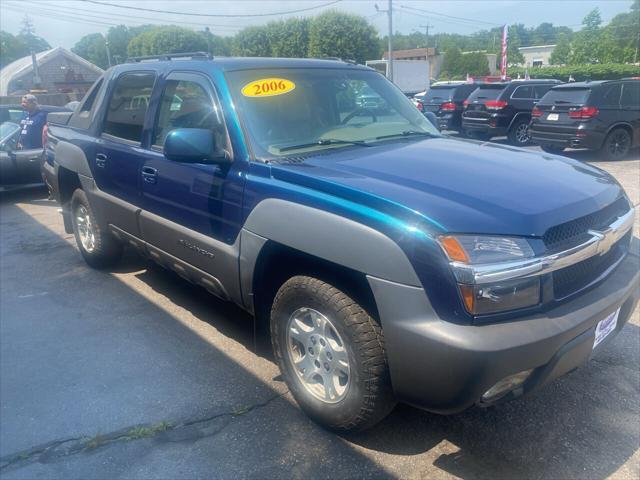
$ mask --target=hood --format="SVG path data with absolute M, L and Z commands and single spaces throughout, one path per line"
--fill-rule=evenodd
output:
M 596 211 L 611 203 L 624 193 L 613 177 L 601 170 L 568 158 L 494 144 L 454 139 L 444 137 L 419 140 L 405 140 L 368 148 L 357 147 L 324 152 L 306 157 L 303 162 L 274 165 L 271 171 L 276 178 L 370 204 L 378 205 L 381 198 L 387 201 L 401 214 L 417 216 L 432 229 L 450 232 L 541 236 L 548 228 Z

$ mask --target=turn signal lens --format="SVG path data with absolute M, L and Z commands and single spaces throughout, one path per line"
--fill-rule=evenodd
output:
M 504 108 L 508 105 L 508 102 L 500 100 L 489 100 L 485 102 L 485 103 L 487 110 L 500 110 Z
M 537 305 L 540 301 L 540 279 L 536 277 L 500 282 L 484 285 L 470 285 L 460 284 L 459 287 L 465 307 L 470 314 L 475 315 L 483 315 L 492 314 L 525 308 Z
M 440 237 L 440 242 L 450 260 L 458 261 L 465 263 L 469 263 L 469 259 L 466 253 L 456 238 L 451 236 Z
M 475 290 L 473 286 L 465 285 L 460 285 L 460 289 L 463 299 L 466 308 L 469 313 L 473 313 L 475 310 L 474 306 L 475 302 Z
M 598 107 L 583 106 L 582 108 L 578 109 L 569 110 L 568 116 L 573 119 L 590 119 L 595 117 L 599 112 Z

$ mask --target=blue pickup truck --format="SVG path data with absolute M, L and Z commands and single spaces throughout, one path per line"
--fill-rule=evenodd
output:
M 65 230 L 75 235 L 80 252 L 90 266 L 104 269 L 115 263 L 126 245 L 225 300 L 231 301 L 255 315 L 257 324 L 270 331 L 275 357 L 293 396 L 311 418 L 333 431 L 363 429 L 380 421 L 399 400 L 444 415 L 476 405 L 487 406 L 521 396 L 582 365 L 624 327 L 639 298 L 638 256 L 631 249 L 634 209 L 620 185 L 604 171 L 564 157 L 441 135 L 394 85 L 370 68 L 336 60 L 167 57 L 134 61 L 111 68 L 96 83 L 73 114 L 50 114 L 43 169 L 49 185 L 60 204 Z M 385 101 L 385 110 L 371 109 L 356 100 L 362 90 L 373 91 Z

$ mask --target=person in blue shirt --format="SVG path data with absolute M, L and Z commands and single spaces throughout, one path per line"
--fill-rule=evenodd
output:
M 25 111 L 20 122 L 22 128 L 18 144 L 18 149 L 35 149 L 43 147 L 42 140 L 42 132 L 46 121 L 47 113 L 40 109 L 35 96 L 31 94 L 27 94 L 22 97 L 21 105 Z

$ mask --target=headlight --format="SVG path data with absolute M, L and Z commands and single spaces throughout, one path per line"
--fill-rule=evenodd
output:
M 457 264 L 472 265 L 485 265 L 522 260 L 534 257 L 535 254 L 526 239 L 514 237 L 482 236 L 477 235 L 458 235 L 439 237 L 440 244 L 455 269 Z M 508 311 L 533 306 L 540 302 L 540 281 L 539 276 L 478 285 L 462 283 L 458 284 L 465 308 L 471 315 L 483 315 Z

